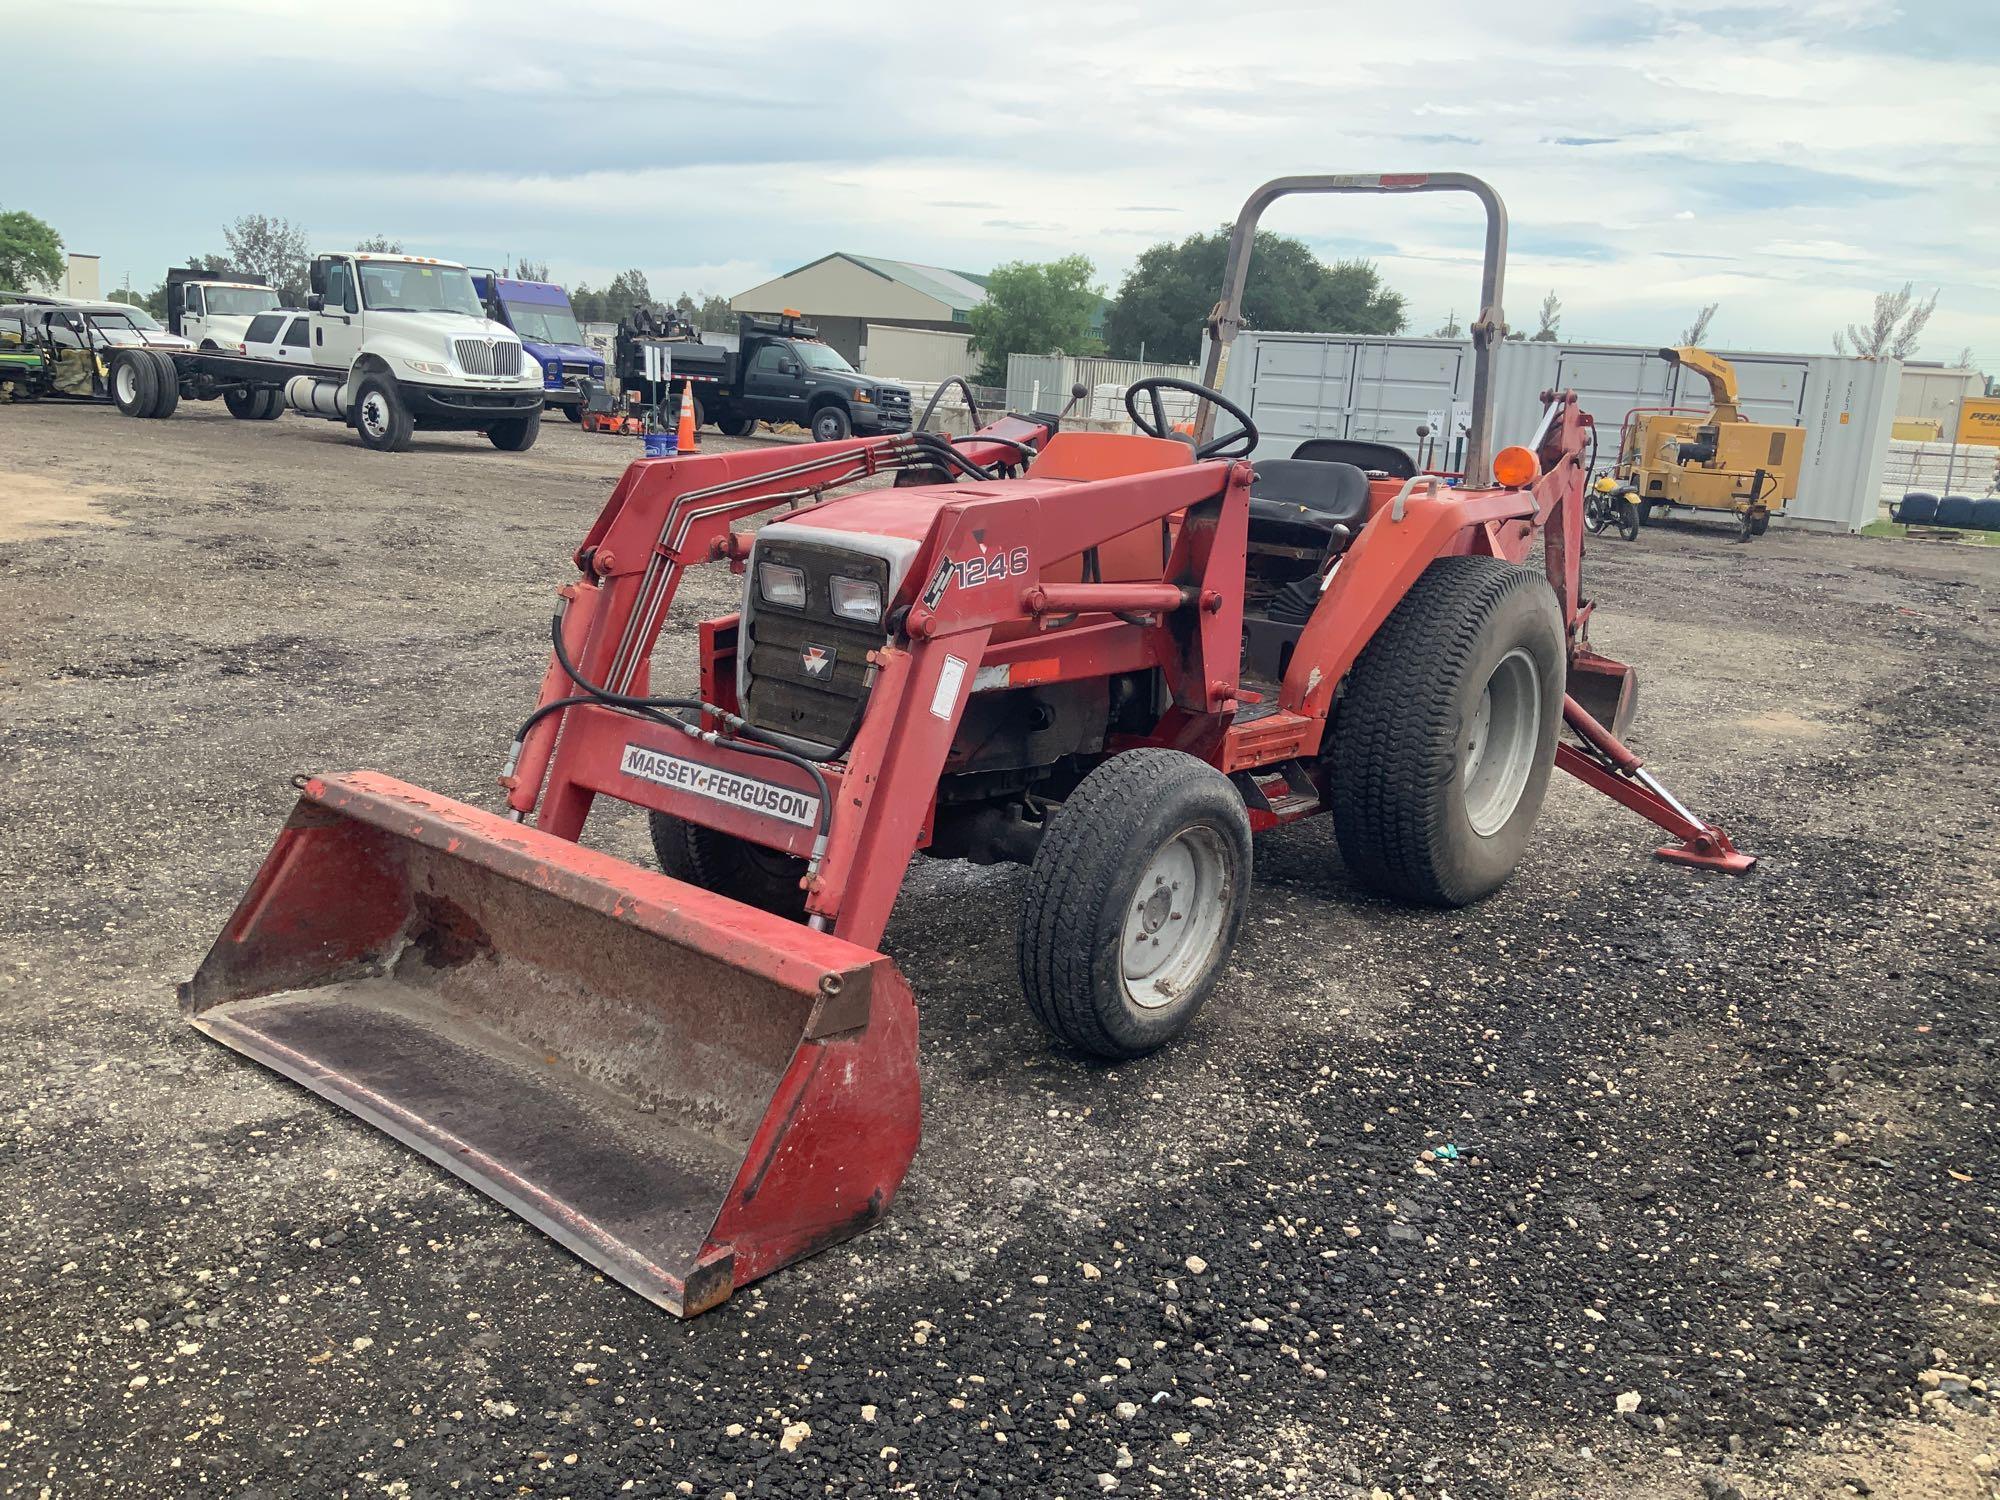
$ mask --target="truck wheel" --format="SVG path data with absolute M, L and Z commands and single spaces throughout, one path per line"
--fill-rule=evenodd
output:
M 233 418 L 246 421 L 261 420 L 264 391 L 260 388 L 235 387 L 225 391 L 222 396 L 225 407 Z
M 758 424 L 756 419 L 745 415 L 727 413 L 717 417 L 716 422 L 718 429 L 723 435 L 734 438 L 746 437 L 754 433 Z
M 705 423 L 707 414 L 699 397 L 694 397 L 694 425 L 698 431 Z M 684 395 L 672 403 L 669 415 L 671 423 L 677 427 L 681 408 L 681 402 L 690 398 Z
M 532 448 L 537 440 L 541 423 L 541 409 L 537 409 L 527 415 L 498 422 L 488 429 L 487 436 L 494 447 L 503 451 L 524 452 Z
M 156 396 L 149 415 L 157 419 L 170 418 L 180 403 L 179 370 L 172 357 L 159 350 L 145 351 L 150 354 L 156 370 Z
M 1113 1059 L 1137 1058 L 1167 1043 L 1188 1027 L 1218 984 L 1247 909 L 1252 870 L 1251 829 L 1241 797 L 1226 777 L 1193 755 L 1151 746 L 1117 755 L 1097 766 L 1051 816 L 1030 869 L 1018 932 L 1018 960 L 1025 997 L 1037 1019 L 1055 1037 L 1082 1051 Z
M 657 811 L 649 812 L 649 832 L 662 869 L 668 875 L 715 893 L 802 923 L 805 919 L 805 894 L 800 885 L 806 867 L 803 859 Z
M 843 439 L 851 434 L 852 426 L 848 413 L 842 406 L 828 405 L 811 414 L 811 434 L 814 441 L 827 442 Z
M 157 369 L 145 351 L 124 351 L 115 356 L 110 373 L 110 388 L 113 401 L 121 413 L 129 417 L 146 417 L 157 399 Z
M 270 421 L 278 419 L 285 410 L 283 391 L 278 388 L 263 388 L 258 393 L 262 404 L 255 414 L 255 420 Z
M 382 452 L 406 451 L 411 445 L 414 432 L 413 420 L 392 379 L 379 375 L 370 375 L 363 380 L 352 409 L 353 426 L 364 445 Z
M 1564 634 L 1555 596 L 1540 571 L 1485 557 L 1445 557 L 1432 562 L 1377 631 L 1356 662 L 1333 729 L 1327 773 L 1336 835 L 1349 870 L 1369 888 L 1408 901 L 1447 907 L 1466 905 L 1501 886 L 1517 865 L 1547 789 L 1565 686 Z
M 562 410 L 568 421 L 574 424 L 581 424 L 584 416 L 583 407 L 581 402 L 563 406 Z

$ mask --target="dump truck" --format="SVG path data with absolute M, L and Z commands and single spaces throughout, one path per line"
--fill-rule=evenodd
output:
M 581 542 L 556 597 L 541 691 L 499 764 L 500 806 L 473 807 L 376 771 L 305 775 L 287 826 L 181 999 L 192 1025 L 420 1150 L 663 1309 L 693 1316 L 777 1268 L 861 1232 L 888 1213 L 921 1135 L 916 998 L 882 938 L 913 856 L 1026 865 L 1016 950 L 1026 1006 L 1058 1045 L 1115 1061 L 1171 1044 L 1217 996 L 1250 899 L 1256 834 L 1326 814 L 1353 878 L 1390 899 L 1446 908 L 1479 900 L 1508 880 L 1530 839 L 1551 773 L 1562 769 L 1667 830 L 1663 858 L 1711 871 L 1744 873 L 1755 860 L 1673 796 L 1625 741 L 1637 694 L 1632 670 L 1592 649 L 1579 575 L 1590 420 L 1572 392 L 1547 391 L 1538 430 L 1496 453 L 1491 442 L 1491 348 L 1501 336 L 1506 209 L 1487 183 L 1459 173 L 1280 178 L 1251 195 L 1234 227 L 1203 380 L 1143 379 L 1126 394 L 1136 433 L 1075 432 L 1056 413 L 999 414 L 967 436 L 909 433 L 633 462 Z M 1255 421 L 1220 393 L 1259 217 L 1285 194 L 1408 194 L 1471 193 L 1488 216 L 1471 427 L 1463 474 L 1394 474 L 1344 461 L 1258 460 Z M 740 604 L 675 636 L 695 649 L 690 690 L 660 691 L 654 655 L 682 582 L 703 565 L 741 574 Z M 657 869 L 585 845 L 591 809 L 604 799 L 646 810 Z M 1168 397 L 1200 401 L 1193 437 L 1174 432 Z
M 197 348 L 210 351 L 235 351 L 245 339 L 250 323 L 256 316 L 281 309 L 281 298 L 262 276 L 239 273 L 208 272 L 194 267 L 169 268 L 166 281 L 167 327 Z

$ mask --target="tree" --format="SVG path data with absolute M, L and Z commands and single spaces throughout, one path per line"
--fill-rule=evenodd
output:
M 0 212 L 0 285 L 13 290 L 26 290 L 32 283 L 61 288 L 65 280 L 67 265 L 63 252 L 63 240 L 53 227 L 25 210 Z
M 1256 234 L 1243 308 L 1245 325 L 1270 330 L 1387 334 L 1401 331 L 1406 323 L 1404 298 L 1384 286 L 1374 266 L 1364 261 L 1321 262 L 1302 240 L 1261 230 Z M 1106 342 L 1116 356 L 1182 362 L 1192 362 L 1198 355 L 1203 328 L 1222 280 L 1228 230 L 1155 245 L 1142 252 L 1125 278 L 1105 321 Z
M 1878 294 L 1875 298 L 1872 317 L 1866 326 L 1851 324 L 1833 335 L 1833 346 L 1837 354 L 1868 358 L 1905 358 L 1916 349 L 1918 339 L 1936 307 L 1939 292 L 1935 289 L 1928 301 L 1916 301 L 1912 283 L 1906 282 L 1898 292 Z
M 1455 309 L 1448 314 L 1447 321 L 1431 334 L 1435 338 L 1456 340 L 1463 336 L 1463 330 L 1456 317 Z
M 1011 262 L 996 268 L 987 279 L 985 297 L 971 309 L 968 317 L 973 344 L 984 360 L 976 380 L 987 386 L 1005 385 L 1007 357 L 1015 353 L 1090 353 L 1097 345 L 1090 328 L 1102 300 L 1101 289 L 1094 284 L 1095 268 L 1087 257 L 1077 254 L 1044 263 Z
M 394 254 L 403 254 L 402 242 L 380 235 L 375 235 L 360 240 L 355 247 L 356 251 L 364 252 Z
M 1691 347 L 1700 345 L 1705 338 L 1713 318 L 1719 307 L 1719 303 L 1710 303 L 1701 308 L 1691 323 L 1681 334 L 1678 347 Z
M 534 282 L 547 282 L 551 279 L 548 262 L 516 257 L 513 275 L 516 279 Z
M 289 220 L 252 213 L 240 217 L 223 231 L 231 260 L 239 271 L 262 276 L 288 305 L 303 305 L 308 279 L 309 246 L 303 229 L 292 225 Z
M 1552 288 L 1542 301 L 1538 313 L 1539 326 L 1531 341 L 1553 341 L 1557 340 L 1561 314 L 1561 304 L 1556 292 Z

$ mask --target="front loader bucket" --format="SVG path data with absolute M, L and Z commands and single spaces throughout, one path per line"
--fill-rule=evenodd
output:
M 180 999 L 193 1025 L 395 1136 L 511 1208 L 599 1269 L 677 1315 L 690 1316 L 724 1301 L 736 1287 L 866 1228 L 884 1214 L 915 1152 L 920 1124 L 913 1001 L 906 983 L 886 956 L 387 777 L 365 772 L 304 782 L 304 794 L 249 891 Z

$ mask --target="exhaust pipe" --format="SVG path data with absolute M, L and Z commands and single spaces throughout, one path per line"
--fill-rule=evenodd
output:
M 188 1020 L 204 1033 L 340 1105 L 486 1192 L 607 1274 L 676 1315 L 691 1316 L 724 1301 L 735 1288 L 867 1228 L 883 1216 L 915 1153 L 920 1126 L 914 1005 L 907 983 L 884 955 L 373 772 L 304 781 L 302 800 L 223 933 L 180 996 Z

